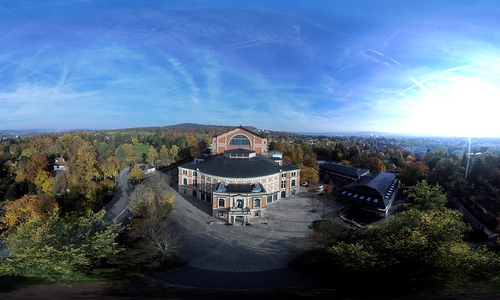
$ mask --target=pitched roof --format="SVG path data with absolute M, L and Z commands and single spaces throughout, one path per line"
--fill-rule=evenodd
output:
M 366 176 L 361 177 L 360 179 L 345 187 L 339 189 L 334 192 L 334 195 L 347 200 L 352 201 L 367 207 L 372 207 L 378 209 L 384 209 L 390 205 L 390 203 L 394 198 L 399 185 L 395 175 L 390 173 L 382 172 L 377 173 L 372 173 Z
M 62 166 L 67 164 L 66 163 L 65 159 L 61 156 L 61 157 L 55 159 L 55 161 L 54 165 Z
M 359 178 L 369 173 L 369 169 L 358 168 L 347 166 L 337 163 L 324 163 L 319 165 L 320 169 L 324 169 L 331 172 L 350 177 L 355 178 Z

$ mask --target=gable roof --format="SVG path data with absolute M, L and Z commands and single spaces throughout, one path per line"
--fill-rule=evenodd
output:
M 216 137 L 227 134 L 238 129 L 242 130 L 250 134 L 263 139 L 265 138 L 259 134 L 256 133 L 250 130 L 245 128 L 240 125 L 241 126 L 239 126 L 224 133 L 218 135 L 214 135 L 214 137 Z

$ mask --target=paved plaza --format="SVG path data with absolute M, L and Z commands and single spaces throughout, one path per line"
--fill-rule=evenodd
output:
M 267 205 L 265 218 L 254 218 L 250 225 L 246 226 L 238 225 L 227 225 L 219 220 L 210 216 L 211 210 L 210 204 L 189 196 L 183 197 L 176 193 L 176 197 L 173 203 L 175 210 L 169 217 L 169 227 L 180 236 L 183 246 L 179 252 L 180 257 L 189 263 L 191 267 L 216 271 L 243 272 L 272 270 L 285 267 L 289 261 L 312 246 L 307 236 L 312 232 L 312 221 L 322 218 L 319 213 L 310 213 L 311 206 L 308 202 L 310 194 L 305 191 L 297 197 L 283 199 Z
M 297 197 L 283 199 L 267 205 L 265 218 L 254 218 L 250 225 L 227 225 L 218 219 L 211 217 L 211 204 L 189 196 L 184 197 L 177 193 L 173 205 L 175 209 L 167 221 L 170 229 L 179 235 L 182 246 L 179 250 L 179 256 L 188 263 L 186 267 L 176 270 L 154 275 L 153 277 L 172 284 L 188 286 L 219 288 L 261 288 L 293 286 L 315 282 L 316 278 L 287 268 L 289 262 L 313 246 L 308 237 L 312 231 L 312 222 L 321 218 L 321 213 L 311 213 L 311 205 L 308 200 L 314 195 L 303 189 Z

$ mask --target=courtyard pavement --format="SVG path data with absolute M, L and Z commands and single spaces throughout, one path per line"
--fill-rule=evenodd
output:
M 313 246 L 307 236 L 312 232 L 312 221 L 321 219 L 320 212 L 311 213 L 311 205 L 308 201 L 312 195 L 303 188 L 297 197 L 283 199 L 267 205 L 265 217 L 251 220 L 251 225 L 245 226 L 240 225 L 229 226 L 206 213 L 211 213 L 211 205 L 194 197 L 177 194 L 173 203 L 174 209 L 167 221 L 171 231 L 178 234 L 182 245 L 178 254 L 183 260 L 188 262 L 188 266 L 176 270 L 153 275 L 152 277 L 171 283 L 184 286 L 219 288 L 235 288 L 239 289 L 294 286 L 313 282 L 318 280 L 310 276 L 287 268 L 289 262 Z

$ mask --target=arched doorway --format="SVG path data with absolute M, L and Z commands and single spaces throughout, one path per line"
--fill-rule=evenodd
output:
M 287 192 L 283 191 L 281 193 L 281 198 L 285 198 L 286 197 L 286 193 Z
M 243 201 L 242 199 L 238 199 L 236 202 L 236 207 L 239 208 L 243 208 Z

